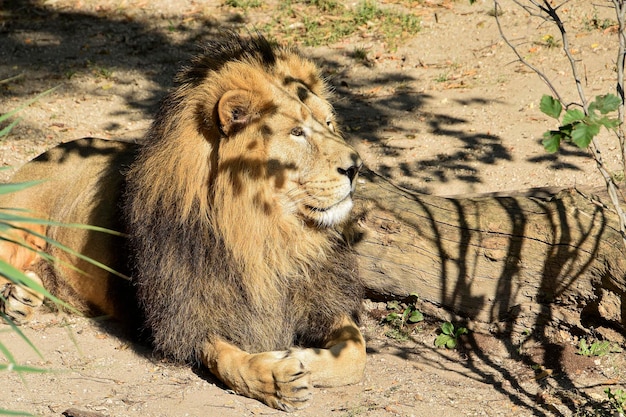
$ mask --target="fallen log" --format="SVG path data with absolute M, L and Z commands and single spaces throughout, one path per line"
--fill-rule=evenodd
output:
M 624 339 L 626 325 L 626 251 L 620 234 L 616 213 L 600 199 L 571 188 L 543 196 L 496 196 L 449 198 L 414 193 L 400 188 L 371 172 L 366 172 L 357 197 L 358 230 L 355 244 L 363 277 L 374 298 L 402 298 L 416 292 L 420 299 L 420 308 L 445 320 L 466 320 L 473 329 L 502 332 L 540 331 L 546 334 L 555 329 L 586 333 L 593 327 L 604 329 L 606 337 Z

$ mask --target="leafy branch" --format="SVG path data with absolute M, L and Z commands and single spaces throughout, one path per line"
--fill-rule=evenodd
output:
M 620 203 L 623 199 L 604 161 L 601 149 L 595 138 L 603 126 L 615 134 L 620 145 L 622 169 L 626 173 L 626 143 L 624 131 L 624 67 L 626 60 L 626 0 L 610 0 L 616 12 L 619 28 L 618 32 L 619 44 L 616 63 L 617 69 L 616 87 L 617 95 L 611 94 L 597 96 L 594 101 L 588 102 L 579 70 L 580 63 L 573 56 L 568 34 L 564 23 L 560 17 L 559 9 L 569 1 L 564 0 L 555 5 L 550 0 L 513 0 L 514 3 L 533 17 L 556 26 L 561 34 L 562 49 L 570 65 L 571 73 L 580 100 L 576 103 L 566 103 L 548 76 L 528 61 L 507 37 L 503 30 L 499 17 L 502 11 L 499 0 L 494 0 L 494 15 L 501 38 L 513 51 L 521 63 L 535 72 L 551 91 L 553 96 L 543 95 L 540 104 L 540 110 L 549 116 L 559 120 L 563 109 L 566 109 L 557 130 L 550 130 L 544 134 L 543 145 L 548 152 L 557 152 L 562 142 L 570 142 L 584 149 L 588 149 L 606 185 L 609 197 L 619 219 L 621 236 L 626 247 L 626 215 Z M 617 111 L 617 118 L 607 116 Z
M 543 145 L 547 152 L 553 153 L 558 151 L 560 146 L 561 142 L 571 142 L 580 148 L 587 149 L 595 136 L 600 132 L 601 126 L 611 130 L 617 128 L 620 123 L 619 119 L 607 117 L 607 114 L 617 111 L 621 102 L 619 98 L 611 93 L 603 96 L 597 96 L 595 100 L 589 104 L 587 114 L 582 110 L 577 108 L 566 110 L 561 121 L 558 130 L 551 130 L 544 133 Z M 540 110 L 545 114 L 555 119 L 559 120 L 563 109 L 562 103 L 550 95 L 544 95 L 541 100 L 540 105 Z

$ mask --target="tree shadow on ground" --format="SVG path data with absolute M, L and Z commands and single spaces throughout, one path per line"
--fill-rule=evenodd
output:
M 151 80 L 154 87 L 146 99 L 138 101 L 131 96 L 125 97 L 129 108 L 152 112 L 158 99 L 171 84 L 173 76 L 180 65 L 195 51 L 203 38 L 215 35 L 220 28 L 229 27 L 228 22 L 222 23 L 199 16 L 190 24 L 185 24 L 180 17 L 165 17 L 151 22 L 143 15 L 129 15 L 113 10 L 95 14 L 73 11 L 68 9 L 58 10 L 44 5 L 40 1 L 3 1 L 3 20 L 0 32 L 3 36 L 3 41 L 0 45 L 0 73 L 3 78 L 26 72 L 26 83 L 38 89 L 43 82 L 49 86 L 62 82 L 67 92 L 81 94 L 81 84 L 72 82 L 72 78 L 83 73 L 92 74 L 103 78 L 114 76 L 116 70 L 137 71 Z M 4 95 L 30 95 L 29 86 L 24 89 L 5 90 Z M 119 82 L 134 82 L 131 78 Z
M 12 75 L 16 72 L 28 72 L 28 82 L 19 88 L 2 92 L 5 97 L 32 95 L 32 90 L 67 80 L 64 88 L 70 93 L 81 94 L 81 85 L 70 82 L 73 77 L 83 72 L 108 76 L 116 69 L 139 72 L 151 80 L 153 88 L 140 97 L 130 94 L 125 97 L 129 109 L 152 113 L 159 99 L 170 86 L 172 78 L 181 63 L 197 50 L 198 43 L 222 30 L 238 25 L 238 21 L 219 21 L 198 16 L 192 23 L 185 23 L 178 17 L 165 17 L 154 23 L 141 16 L 78 13 L 67 10 L 59 11 L 42 5 L 37 1 L 4 1 L 3 6 L 3 20 L 0 32 L 4 37 L 0 50 L 0 79 Z M 330 56 L 320 60 L 321 65 L 334 74 L 331 79 L 337 93 L 336 109 L 346 125 L 359 127 L 349 132 L 349 136 L 368 141 L 375 146 L 383 146 L 388 155 L 399 155 L 407 150 L 387 142 L 385 130 L 395 119 L 405 117 L 423 117 L 427 119 L 431 132 L 460 141 L 464 146 L 452 155 L 441 154 L 435 158 L 415 160 L 397 167 L 405 177 L 419 176 L 442 182 L 449 181 L 452 171 L 456 178 L 469 183 L 481 181 L 480 171 L 467 163 L 469 159 L 487 165 L 510 160 L 511 156 L 498 136 L 480 132 L 469 132 L 464 128 L 468 120 L 440 114 L 420 114 L 419 110 L 430 97 L 425 94 L 404 90 L 381 96 L 364 94 L 361 89 L 382 87 L 413 80 L 400 73 L 382 74 L 374 80 L 346 80 L 344 64 Z M 516 386 L 512 375 L 485 355 L 482 359 L 491 367 L 488 373 L 472 366 L 468 361 L 468 367 L 480 378 L 510 398 L 512 402 L 538 415 L 545 415 L 541 407 L 535 404 L 531 394 Z M 468 264 L 469 254 L 463 251 L 470 247 L 471 231 L 461 237 L 461 252 L 455 256 L 461 267 L 449 304 L 455 306 L 462 295 L 470 293 L 472 270 Z M 519 272 L 517 264 L 512 263 L 503 270 L 500 280 L 505 295 L 511 296 L 510 281 Z M 511 239 L 508 258 L 512 260 L 521 258 L 521 242 Z M 512 218 L 511 222 L 516 228 L 511 235 L 524 236 L 525 218 Z M 493 314 L 499 317 L 508 315 L 512 307 L 505 298 L 495 307 L 501 310 Z M 514 389 L 503 389 L 494 378 L 494 374 L 512 382 Z M 542 279 L 549 285 L 556 272 L 546 268 Z M 485 299 L 475 298 L 476 308 L 487 308 Z M 382 174 L 390 175 L 395 167 L 382 166 Z M 468 216 L 459 205 L 457 209 L 460 220 Z M 572 246 L 577 242 L 561 241 L 560 247 Z M 445 285 L 450 278 L 443 272 L 440 278 Z M 537 331 L 547 333 L 547 327 L 537 324 Z M 441 259 L 446 263 L 450 256 L 442 250 Z M 394 126 L 396 132 L 407 134 L 402 127 Z M 118 81 L 133 83 L 132 77 Z M 120 109 L 117 115 L 121 116 L 128 110 Z M 510 342 L 511 351 L 517 348 Z
M 508 356 L 527 369 L 540 365 L 555 372 L 554 387 L 558 392 L 566 392 L 576 386 L 572 375 L 561 371 L 567 361 L 566 346 L 556 343 L 555 329 L 564 328 L 572 334 L 584 337 L 592 330 L 607 326 L 607 334 L 623 335 L 624 312 L 611 322 L 602 318 L 600 305 L 603 297 L 615 297 L 626 301 L 624 287 L 613 283 L 624 281 L 620 257 L 611 253 L 612 248 L 621 248 L 621 237 L 612 231 L 618 230 L 617 219 L 601 206 L 594 204 L 575 192 L 563 192 L 546 199 L 527 197 L 444 198 L 417 194 L 395 189 L 369 174 L 370 192 L 379 198 L 368 199 L 381 210 L 372 208 L 363 220 L 369 230 L 386 229 L 386 223 L 371 225 L 369 218 L 389 219 L 397 236 L 383 233 L 389 240 L 366 237 L 359 252 L 362 258 L 377 259 L 374 268 L 366 261 L 362 265 L 368 272 L 368 282 L 376 283 L 375 269 L 385 270 L 385 265 L 401 266 L 403 277 L 388 276 L 390 289 L 398 278 L 405 281 L 406 294 L 415 290 L 424 301 L 425 309 L 430 301 L 449 313 L 440 315 L 456 317 L 457 324 L 469 327 L 469 322 L 486 324 L 490 332 L 499 335 Z M 522 387 L 520 378 L 495 360 L 477 341 L 477 335 L 470 334 L 466 339 L 470 353 L 467 365 L 475 375 L 509 397 L 512 402 L 542 417 L 555 410 L 536 400 L 535 395 Z M 524 331 L 543 347 L 542 352 L 532 355 L 523 353 L 518 339 Z M 409 251 L 416 260 L 395 253 L 406 249 L 403 242 L 412 240 L 412 233 L 419 237 Z M 510 383 L 508 388 L 495 384 L 494 375 Z M 588 404 L 595 404 L 590 396 L 582 392 L 577 395 Z M 574 413 L 579 406 L 574 401 L 562 404 Z M 400 245 L 398 249 L 390 249 L 394 241 Z

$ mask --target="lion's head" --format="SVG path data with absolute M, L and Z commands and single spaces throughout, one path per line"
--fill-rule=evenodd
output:
M 345 278 L 354 275 L 350 261 L 341 262 L 339 229 L 349 216 L 356 177 L 361 163 L 358 155 L 339 135 L 327 88 L 315 65 L 291 49 L 272 45 L 262 37 L 247 39 L 232 34 L 222 40 L 209 43 L 205 52 L 179 73 L 177 86 L 165 99 L 135 163 L 128 174 L 126 212 L 133 241 L 139 295 L 146 308 L 148 325 L 154 329 L 156 346 L 183 358 L 188 357 L 208 333 L 232 329 L 229 338 L 249 349 L 275 349 L 291 343 L 300 326 L 309 326 L 309 322 L 286 322 L 284 307 L 288 297 L 296 297 L 296 302 L 306 303 L 305 296 L 290 288 L 298 285 L 312 297 L 327 298 L 327 315 L 343 312 L 353 317 L 360 303 L 357 279 Z M 342 288 L 333 289 L 331 284 L 324 283 L 321 289 L 309 283 L 322 273 L 340 277 Z M 266 322 L 236 329 L 226 321 L 251 320 L 254 313 L 272 316 Z M 219 299 L 224 311 L 203 311 L 207 297 Z M 171 293 L 174 299 L 178 291 L 188 298 L 163 301 L 163 294 Z M 315 316 L 323 333 L 326 319 Z M 247 312 L 231 313 L 242 306 Z M 311 314 L 303 307 L 302 315 Z

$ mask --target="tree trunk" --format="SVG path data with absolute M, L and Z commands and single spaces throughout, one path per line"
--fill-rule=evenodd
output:
M 447 320 L 467 320 L 466 325 L 478 330 L 519 332 L 538 329 L 548 335 L 548 331 L 560 328 L 585 333 L 592 327 L 605 329 L 609 338 L 623 338 L 626 325 L 626 249 L 621 238 L 616 213 L 604 203 L 575 189 L 564 190 L 541 198 L 529 196 L 446 198 L 407 192 L 370 172 L 364 175 L 365 183 L 360 186 L 357 198 L 358 234 L 355 244 L 363 277 L 374 298 L 404 298 L 415 292 L 419 297 L 421 310 Z

